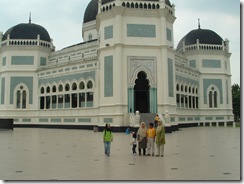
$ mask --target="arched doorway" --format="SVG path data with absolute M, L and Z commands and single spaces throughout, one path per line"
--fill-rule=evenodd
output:
M 149 85 L 149 81 L 147 80 L 147 76 L 145 72 L 142 71 L 138 73 L 137 78 L 135 82 L 134 91 L 134 105 L 135 111 L 137 110 L 141 113 L 149 113 L 150 109 L 149 104 L 150 104 L 149 99 L 150 93 L 149 95 L 149 90 L 150 86 Z

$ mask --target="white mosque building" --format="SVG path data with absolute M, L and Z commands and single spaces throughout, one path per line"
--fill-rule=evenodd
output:
M 228 39 L 223 40 L 215 31 L 199 28 L 191 31 L 181 39 L 176 48 L 174 44 L 174 36 L 175 6 L 168 0 L 91 0 L 85 11 L 82 30 L 83 42 L 56 51 L 53 41 L 45 28 L 32 22 L 19 24 L 12 27 L 4 33 L 0 32 L 0 118 L 14 118 L 14 126 L 53 127 L 66 127 L 89 128 L 95 125 L 102 126 L 106 123 L 110 123 L 114 127 L 118 129 L 132 125 L 136 110 L 142 115 L 147 114 L 153 118 L 155 114 L 164 115 L 167 111 L 169 115 L 169 125 L 179 125 L 207 123 L 227 123 L 235 121 L 232 111 L 231 79 L 229 43 Z

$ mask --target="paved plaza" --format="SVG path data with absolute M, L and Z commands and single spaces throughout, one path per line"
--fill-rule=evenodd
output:
M 130 143 L 132 139 L 131 136 L 124 133 L 114 133 L 114 140 L 111 147 L 111 157 L 105 156 L 102 138 L 102 132 L 95 132 L 87 130 L 54 129 L 34 128 L 16 128 L 12 131 L 0 130 L 0 179 L 3 180 L 175 180 L 240 180 L 241 176 L 240 141 L 240 128 L 208 127 L 195 127 L 191 128 L 184 128 L 172 133 L 166 134 L 165 157 L 133 156 Z

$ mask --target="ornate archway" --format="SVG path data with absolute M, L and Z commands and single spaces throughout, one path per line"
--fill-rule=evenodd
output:
M 134 93 L 134 104 L 135 110 L 137 110 L 141 113 L 149 113 L 150 111 L 150 90 L 149 81 L 147 80 L 147 76 L 145 72 L 141 71 L 140 71 L 137 76 L 137 79 L 135 80 Z

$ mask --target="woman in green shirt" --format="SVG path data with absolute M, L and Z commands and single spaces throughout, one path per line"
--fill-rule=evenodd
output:
M 165 136 L 165 127 L 163 125 L 161 120 L 159 120 L 158 123 L 158 125 L 156 129 L 156 142 L 157 152 L 156 156 L 160 156 L 162 157 L 164 156 L 164 152 Z

